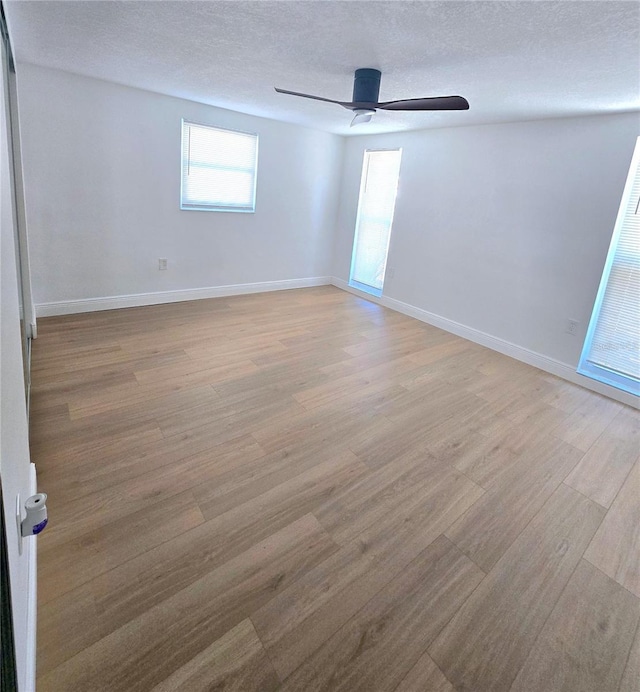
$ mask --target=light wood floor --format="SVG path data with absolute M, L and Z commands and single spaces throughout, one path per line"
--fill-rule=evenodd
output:
M 399 691 L 638 692 L 640 686 L 640 422 L 638 412 L 462 339 L 330 287 L 41 319 L 33 353 L 32 456 L 38 467 L 40 489 L 49 493 L 50 526 L 39 540 L 38 690 L 63 692 L 176 690 Z

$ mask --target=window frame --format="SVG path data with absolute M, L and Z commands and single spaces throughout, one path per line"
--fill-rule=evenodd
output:
M 387 148 L 364 149 L 362 160 L 360 183 L 358 194 L 358 201 L 352 248 L 350 269 L 348 285 L 356 289 L 374 296 L 381 297 L 383 293 L 386 276 L 387 268 L 386 264 L 390 248 L 391 236 L 396 210 L 400 184 L 400 176 L 402 161 L 403 147 L 385 147 Z M 383 275 L 382 286 L 378 288 L 362 282 L 354 278 L 354 268 L 357 255 L 359 230 L 361 221 L 363 217 L 362 210 L 364 200 L 363 195 L 365 189 L 368 172 L 367 158 L 370 153 L 382 153 L 384 152 L 397 152 L 400 159 L 392 212 L 389 222 L 389 241 L 387 245 L 387 252 L 385 260 L 385 270 Z
M 577 369 L 577 373 L 604 384 L 609 385 L 636 396 L 640 396 L 640 383 L 634 376 L 621 373 L 595 363 L 589 360 L 593 346 L 593 339 L 600 319 L 601 309 L 608 286 L 611 273 L 618 250 L 618 246 L 626 216 L 633 192 L 634 183 L 636 176 L 640 175 L 640 137 L 638 137 L 635 146 L 624 189 L 618 211 L 604 267 Z
M 180 211 L 200 211 L 219 212 L 242 213 L 255 213 L 256 207 L 258 167 L 259 135 L 255 132 L 246 131 L 235 129 L 227 128 L 182 118 L 181 123 L 180 152 Z M 184 202 L 184 169 L 185 165 L 184 150 L 184 145 L 185 126 L 192 126 L 210 129 L 235 134 L 250 136 L 255 138 L 255 155 L 253 167 L 253 186 L 251 200 L 251 207 L 237 207 L 215 203 L 194 205 Z M 233 170 L 244 171 L 249 169 L 238 168 Z

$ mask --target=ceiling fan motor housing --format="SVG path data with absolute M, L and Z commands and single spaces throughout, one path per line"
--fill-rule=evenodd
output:
M 357 103 L 378 103 L 379 92 L 380 88 L 381 74 L 379 70 L 371 68 L 362 68 L 355 71 L 353 94 L 352 102 Z

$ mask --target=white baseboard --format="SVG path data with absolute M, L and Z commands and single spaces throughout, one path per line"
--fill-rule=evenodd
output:
M 325 276 L 254 283 L 240 284 L 137 294 L 41 303 L 36 305 L 36 311 L 37 317 L 44 317 L 150 305 L 238 295 L 318 286 L 331 284 L 331 277 Z
M 414 306 L 385 296 L 376 297 L 352 287 L 342 279 L 332 277 L 331 284 L 365 299 L 419 320 L 528 364 L 566 380 L 635 408 L 640 408 L 638 398 L 630 394 L 578 374 L 575 367 L 526 348 Z
M 37 621 L 37 545 L 38 537 L 26 541 L 27 547 L 28 572 L 27 630 L 26 652 L 26 670 L 24 692 L 35 692 L 36 688 L 36 643 Z M 37 494 L 36 464 L 30 463 L 30 495 Z

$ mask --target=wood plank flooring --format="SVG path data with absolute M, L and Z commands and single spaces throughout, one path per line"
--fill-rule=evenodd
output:
M 49 494 L 50 525 L 39 539 L 38 692 L 254 690 L 381 692 L 640 692 L 640 416 L 639 412 L 467 341 L 329 286 L 43 319 L 33 346 L 31 446 L 41 489 Z

